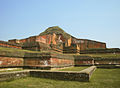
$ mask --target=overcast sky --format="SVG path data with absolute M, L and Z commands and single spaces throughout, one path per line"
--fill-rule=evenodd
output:
M 10 39 L 17 39 L 28 38 L 26 37 L 37 35 L 49 27 L 54 26 L 58 26 L 70 34 L 78 38 L 88 39 L 95 40 L 103 42 L 105 42 L 109 48 L 120 48 L 120 0 L 0 0 L 0 40 L 2 40 L 6 41 Z

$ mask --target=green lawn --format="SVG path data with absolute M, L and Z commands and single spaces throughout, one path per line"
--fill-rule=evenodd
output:
M 58 70 L 61 71 L 80 71 L 89 67 L 70 67 L 68 68 Z
M 95 57 L 108 58 L 120 58 L 120 54 L 112 54 L 108 53 L 110 54 L 82 54 L 84 55 L 94 57 Z
M 27 53 L 39 53 L 48 52 L 46 51 L 41 52 L 39 51 L 34 51 L 21 49 L 11 48 L 0 47 L 0 52 L 5 51 L 10 52 L 14 52 Z
M 3 69 L 0 69 L 0 73 L 5 72 L 11 72 L 18 71 L 22 71 L 24 70 L 20 68 L 18 69 L 10 69 L 10 71 L 7 67 L 5 70 L 5 67 L 3 71 Z
M 77 56 L 89 56 L 94 58 L 95 57 L 108 58 L 108 59 L 111 58 L 120 58 L 120 54 L 115 54 L 109 53 L 107 54 L 84 54 L 74 55 Z M 72 55 L 72 54 L 71 53 L 71 55 Z
M 53 80 L 49 79 L 37 78 L 29 77 L 25 78 L 12 81 L 8 82 L 1 82 L 0 84 L 0 88 L 120 88 L 120 69 L 97 69 L 93 74 L 91 80 L 90 78 L 90 82 L 84 82 L 68 81 Z

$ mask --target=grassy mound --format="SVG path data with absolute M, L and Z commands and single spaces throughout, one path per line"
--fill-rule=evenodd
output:
M 39 34 L 42 35 L 53 34 L 53 33 L 57 34 L 61 34 L 65 37 L 63 38 L 70 38 L 70 35 L 64 31 L 64 30 L 57 26 L 53 26 L 55 27 L 50 27 L 43 32 Z

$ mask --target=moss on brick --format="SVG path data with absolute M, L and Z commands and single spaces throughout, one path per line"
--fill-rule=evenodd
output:
M 48 53 L 50 52 L 45 51 L 39 52 L 41 51 L 37 51 L 23 50 L 19 49 L 9 48 L 0 47 L 0 56 L 4 56 L 13 57 L 24 57 L 26 55 L 34 55 L 32 54 L 36 55 L 34 54 L 39 55 Z
M 64 31 L 64 30 L 57 26 L 53 26 L 55 27 L 50 27 L 43 32 L 39 34 L 41 35 L 54 34 L 52 33 L 58 34 L 62 34 L 64 37 L 65 38 L 67 39 L 70 38 L 70 35 Z
M 99 57 L 100 58 L 104 58 L 108 59 L 111 58 L 109 59 L 114 58 L 120 58 L 120 54 L 64 54 L 53 51 L 35 51 L 25 50 L 10 48 L 0 47 L 0 56 L 4 56 L 15 57 L 22 57 L 26 56 L 30 57 L 31 55 L 31 57 L 36 56 L 38 56 L 36 57 L 47 55 L 45 56 L 50 55 L 53 57 L 61 58 L 68 59 L 72 59 L 77 58 L 75 59 L 79 58 L 78 59 L 81 57 L 88 57 L 95 58 Z

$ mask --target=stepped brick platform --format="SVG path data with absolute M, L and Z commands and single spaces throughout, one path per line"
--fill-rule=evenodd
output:
M 65 80 L 74 81 L 78 81 L 83 82 L 90 81 L 90 77 L 91 77 L 93 72 L 95 71 L 96 67 L 97 66 L 92 66 L 90 67 L 85 69 L 81 71 L 52 71 L 38 70 L 21 71 L 12 72 L 8 72 L 0 73 L 0 81 L 5 81 L 12 80 L 25 77 L 29 77 L 30 75 L 30 77 L 45 78 L 53 79 L 58 80 Z

